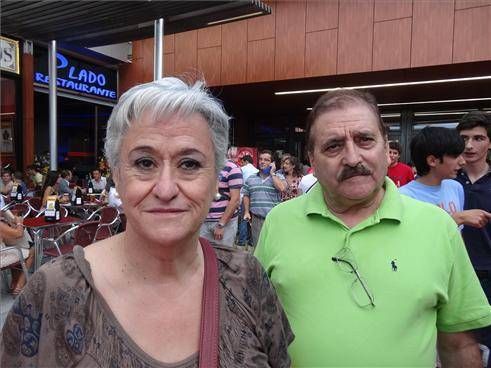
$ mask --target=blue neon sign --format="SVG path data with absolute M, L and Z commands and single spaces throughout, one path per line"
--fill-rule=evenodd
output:
M 89 64 L 85 62 L 57 53 L 57 86 L 66 90 L 85 94 L 101 98 L 116 100 L 117 96 L 116 88 L 117 86 L 117 75 L 116 71 L 96 65 Z M 35 61 L 34 82 L 40 84 L 49 84 L 48 67 L 48 58 L 46 50 L 41 50 L 36 53 Z

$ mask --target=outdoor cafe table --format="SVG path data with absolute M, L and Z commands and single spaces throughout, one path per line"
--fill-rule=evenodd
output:
M 42 250 L 41 232 L 45 229 L 58 227 L 63 226 L 67 226 L 74 225 L 80 223 L 82 219 L 75 217 L 70 216 L 61 218 L 59 221 L 49 222 L 44 219 L 44 215 L 36 218 L 28 218 L 24 219 L 23 223 L 24 227 L 30 230 L 33 236 L 34 240 L 35 259 L 34 266 L 35 271 L 41 266 Z
M 76 211 L 81 210 L 83 213 L 82 217 L 83 219 L 87 219 L 93 212 L 106 205 L 106 203 L 101 202 L 97 201 L 93 202 L 85 201 L 80 205 L 76 205 L 69 203 L 62 203 L 61 206 L 62 206 L 68 210 L 72 210 Z M 79 215 L 78 213 L 75 214 Z

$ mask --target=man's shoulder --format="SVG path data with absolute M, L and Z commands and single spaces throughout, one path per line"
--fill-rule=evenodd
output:
M 282 202 L 271 209 L 267 216 L 270 220 L 269 221 L 280 219 L 284 219 L 286 217 L 290 218 L 302 216 L 304 215 L 304 210 L 306 202 L 308 199 L 308 195 L 302 195 L 284 202 Z

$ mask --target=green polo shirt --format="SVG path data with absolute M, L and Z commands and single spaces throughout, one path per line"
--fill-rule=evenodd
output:
M 491 310 L 472 268 L 456 224 L 444 210 L 399 194 L 395 185 L 387 178 L 385 184 L 386 192 L 378 210 L 365 220 L 351 229 L 329 211 L 324 201 L 321 186 L 317 183 L 309 193 L 276 206 L 266 218 L 255 254 L 266 270 L 276 289 L 286 312 L 296 338 L 289 349 L 295 367 L 369 367 L 375 366 L 412 367 L 435 367 L 437 331 L 450 332 L 466 331 L 491 324 Z M 343 247 L 349 248 L 352 261 L 373 297 L 375 306 L 360 306 L 364 293 L 354 275 L 333 261 L 332 257 L 341 252 Z

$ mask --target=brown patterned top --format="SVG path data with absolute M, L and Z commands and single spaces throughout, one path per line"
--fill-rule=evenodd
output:
M 16 300 L 6 319 L 0 338 L 0 367 L 151 367 L 184 368 L 198 367 L 198 352 L 178 363 L 168 364 L 156 360 L 144 352 L 125 332 L 100 294 L 95 290 L 89 263 L 85 260 L 83 248 L 75 247 L 74 254 L 61 257 L 45 265 L 33 275 L 25 289 Z M 261 266 L 252 255 L 229 248 L 215 247 L 219 268 L 220 300 L 219 366 L 224 368 L 237 367 L 289 367 L 291 362 L 286 349 L 293 339 L 293 334 L 274 290 Z

